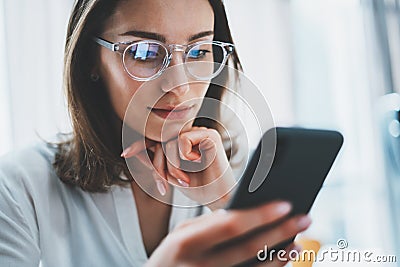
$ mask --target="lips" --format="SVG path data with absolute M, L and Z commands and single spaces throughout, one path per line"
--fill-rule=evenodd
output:
M 153 113 L 159 117 L 164 118 L 162 119 L 175 120 L 184 119 L 191 111 L 193 107 L 194 106 L 166 106 L 164 107 L 157 107 L 149 108 L 151 111 Z

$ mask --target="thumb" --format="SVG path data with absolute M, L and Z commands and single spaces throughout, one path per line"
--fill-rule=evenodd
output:
M 201 156 L 202 161 L 207 165 L 211 164 L 215 159 L 217 155 L 217 146 L 216 142 L 213 139 L 209 138 L 205 138 L 207 139 L 203 139 L 199 144 L 199 149 Z

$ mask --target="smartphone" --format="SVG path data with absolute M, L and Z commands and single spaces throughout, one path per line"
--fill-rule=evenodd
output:
M 278 128 L 280 127 L 269 130 L 264 134 L 250 160 L 246 167 L 242 177 L 229 204 L 227 205 L 227 209 L 244 209 L 256 206 L 274 200 L 283 200 L 291 202 L 292 206 L 292 215 L 299 214 L 307 214 L 311 207 L 330 170 L 343 143 L 343 137 L 338 131 L 295 128 Z M 275 145 L 275 149 L 270 148 Z
M 247 166 L 230 202 L 226 209 L 244 209 L 254 207 L 275 200 L 285 200 L 292 204 L 291 214 L 279 221 L 262 229 L 271 228 L 288 218 L 297 214 L 308 214 L 332 166 L 343 143 L 343 136 L 337 131 L 296 128 L 273 128 L 265 133 L 260 141 Z M 270 249 L 278 251 L 293 243 L 294 237 Z M 237 266 L 251 266 L 259 262 L 257 257 Z M 269 259 L 269 250 L 264 258 Z

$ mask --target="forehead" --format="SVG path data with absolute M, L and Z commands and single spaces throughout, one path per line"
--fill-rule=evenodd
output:
M 214 14 L 211 6 L 207 0 L 128 0 L 119 2 L 113 15 L 107 20 L 105 25 L 104 34 L 115 37 L 116 36 L 132 30 L 154 32 L 165 36 L 167 42 L 182 42 L 192 35 L 200 32 L 213 30 L 214 24 Z

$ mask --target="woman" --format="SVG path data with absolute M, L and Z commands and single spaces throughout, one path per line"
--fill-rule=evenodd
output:
M 78 0 L 74 6 L 67 33 L 64 80 L 74 131 L 56 146 L 42 144 L 4 157 L 0 164 L 0 254 L 2 266 L 38 266 L 41 260 L 43 266 L 230 266 L 255 258 L 259 250 L 279 244 L 307 228 L 311 222 L 307 216 L 298 216 L 273 225 L 290 212 L 290 204 L 278 202 L 243 211 L 226 211 L 220 210 L 229 199 L 229 192 L 235 180 L 223 144 L 220 127 L 211 120 L 192 120 L 204 104 L 205 97 L 221 101 L 224 88 L 209 83 L 222 69 L 202 65 L 201 62 L 229 64 L 240 70 L 240 62 L 234 49 L 223 5 L 220 0 L 145 0 L 114 1 L 98 0 Z M 203 158 L 210 159 L 200 170 L 192 172 L 178 166 L 182 159 L 188 162 L 197 162 Z M 178 197 L 188 204 L 201 203 L 207 207 L 183 208 L 165 204 Z M 211 193 L 219 197 L 208 198 L 200 191 L 189 190 L 216 182 Z M 129 146 L 121 148 L 123 129 L 127 129 Z M 275 260 L 265 266 L 283 266 L 286 262 Z M 218 106 L 211 106 L 211 113 L 218 117 Z M 241 242 L 228 242 L 239 237 Z M 175 70 L 170 73 L 166 70 L 166 66 Z M 258 236 L 249 236 L 258 229 Z

